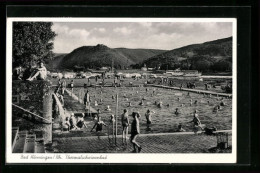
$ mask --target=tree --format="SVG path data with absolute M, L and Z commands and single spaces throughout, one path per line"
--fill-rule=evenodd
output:
M 193 66 L 192 66 L 194 70 L 205 71 L 209 71 L 212 64 L 212 63 L 206 60 L 200 60 L 193 62 Z
M 215 63 L 212 65 L 212 69 L 216 71 L 231 71 L 232 69 L 232 63 L 228 61 L 224 60 L 220 60 L 222 61 L 219 61 Z
M 52 22 L 14 22 L 13 25 L 13 67 L 20 65 L 24 67 L 25 67 L 40 60 L 45 61 L 50 58 L 54 56 L 52 51 L 53 47 L 53 43 L 52 41 L 56 35 L 56 33 L 51 30 Z

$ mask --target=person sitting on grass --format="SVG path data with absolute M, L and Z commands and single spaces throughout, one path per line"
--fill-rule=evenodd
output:
M 47 76 L 47 70 L 43 63 L 41 62 L 38 63 L 38 68 L 34 69 L 34 70 L 33 72 L 27 80 L 30 81 L 35 80 L 33 79 L 41 80 L 45 80 Z
M 101 119 L 101 117 L 98 117 L 98 120 L 94 125 L 90 132 L 92 132 L 95 127 L 96 127 L 96 131 L 98 134 L 98 139 L 100 136 L 99 135 L 100 131 L 101 133 L 103 129 L 103 125 L 106 126 L 107 126 Z

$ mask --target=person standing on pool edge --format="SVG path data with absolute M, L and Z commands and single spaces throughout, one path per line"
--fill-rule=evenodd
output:
M 84 97 L 84 103 L 86 107 L 85 108 L 87 111 L 88 109 L 88 116 L 90 116 L 90 98 L 89 91 L 87 90 Z
M 132 115 L 134 119 L 131 125 L 131 136 L 130 138 L 131 142 L 133 145 L 134 150 L 133 151 L 135 154 L 136 150 L 136 146 L 138 149 L 138 153 L 140 153 L 142 148 L 141 147 L 136 141 L 136 139 L 140 133 L 140 129 L 139 124 L 138 114 L 137 112 L 133 112 Z
M 125 109 L 124 108 L 124 112 L 121 116 L 122 128 L 123 128 L 122 135 L 122 142 L 123 144 L 127 144 L 126 140 L 128 133 L 129 120 L 128 115 L 128 111 Z

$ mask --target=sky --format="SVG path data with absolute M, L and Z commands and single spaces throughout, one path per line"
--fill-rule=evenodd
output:
M 58 34 L 54 40 L 54 53 L 69 53 L 75 49 L 82 46 L 94 46 L 98 44 L 103 44 L 111 48 L 117 48 L 121 47 L 130 48 L 158 49 L 169 50 L 192 44 L 201 43 L 218 39 L 232 36 L 232 22 L 104 22 L 53 22 L 52 30 Z

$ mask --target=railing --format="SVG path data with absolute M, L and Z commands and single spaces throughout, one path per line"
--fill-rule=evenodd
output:
M 23 108 L 17 105 L 12 103 L 13 106 L 26 112 L 39 118 L 46 121 L 49 125 L 50 124 L 53 122 L 49 120 L 42 117 L 38 115 Z

